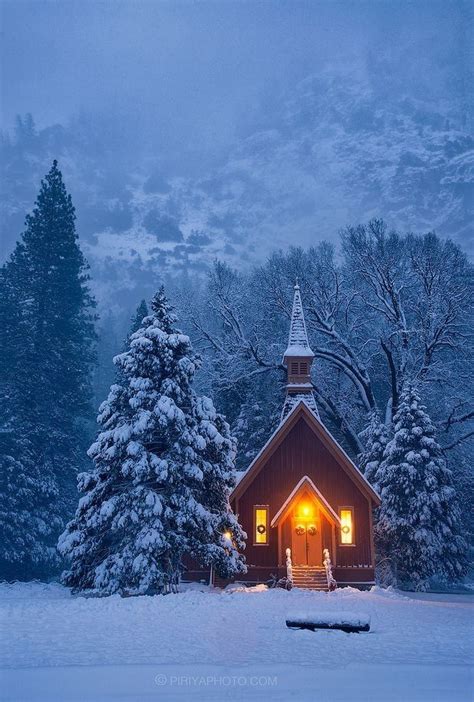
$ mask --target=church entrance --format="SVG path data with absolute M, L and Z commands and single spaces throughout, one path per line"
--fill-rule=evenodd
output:
M 306 495 L 296 506 L 291 519 L 292 533 L 291 541 L 292 559 L 294 565 L 299 566 L 318 566 L 322 565 L 322 549 L 321 526 L 321 519 L 317 504 Z

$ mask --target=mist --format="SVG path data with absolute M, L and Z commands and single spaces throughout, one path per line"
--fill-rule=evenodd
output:
M 117 279 L 125 297 L 134 289 L 137 296 L 159 277 L 186 271 L 200 276 L 217 256 L 244 270 L 276 248 L 297 244 L 308 246 L 325 239 L 336 242 L 340 228 L 377 216 L 403 231 L 435 231 L 470 247 L 472 189 L 470 184 L 472 56 L 468 47 L 472 9 L 464 2 L 75 2 L 2 2 L 2 259 L 7 258 L 23 228 L 24 216 L 32 207 L 42 177 L 57 157 L 77 209 L 79 236 L 94 273 L 95 291 L 101 301 L 117 295 Z

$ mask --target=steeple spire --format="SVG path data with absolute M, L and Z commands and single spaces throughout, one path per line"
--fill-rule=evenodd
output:
M 294 295 L 292 312 L 289 336 L 288 345 L 284 355 L 284 361 L 288 358 L 295 356 L 301 357 L 314 358 L 314 355 L 309 345 L 304 315 L 300 292 L 300 288 L 297 281 L 294 287 Z
M 309 344 L 304 315 L 299 285 L 297 280 L 294 289 L 294 295 L 288 345 L 283 357 L 283 362 L 287 367 L 287 376 L 286 397 L 282 413 L 282 420 L 300 399 L 305 401 L 313 412 L 319 417 L 311 379 L 311 365 L 314 358 L 314 354 Z

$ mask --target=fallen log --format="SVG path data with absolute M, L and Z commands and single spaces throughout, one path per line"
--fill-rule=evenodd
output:
M 340 630 L 347 633 L 353 633 L 366 632 L 370 631 L 370 617 L 364 614 L 343 612 L 308 612 L 288 615 L 286 619 L 286 624 L 288 628 L 307 629 L 314 631 L 318 629 L 329 630 Z

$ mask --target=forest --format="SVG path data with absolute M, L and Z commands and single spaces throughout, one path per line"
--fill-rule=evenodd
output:
M 282 354 L 286 344 L 294 281 L 300 284 L 311 346 L 315 354 L 312 382 L 322 419 L 367 477 L 387 492 L 391 513 L 379 514 L 379 524 L 390 523 L 380 537 L 380 544 L 393 527 L 400 537 L 406 527 L 413 546 L 411 566 L 426 555 L 426 534 L 417 546 L 406 495 L 424 496 L 422 508 L 430 512 L 430 538 L 436 541 L 431 563 L 419 569 L 430 577 L 460 578 L 466 571 L 472 529 L 468 512 L 460 508 L 472 500 L 472 366 L 472 267 L 460 246 L 431 232 L 407 233 L 394 230 L 381 218 L 342 228 L 337 245 L 324 241 L 308 248 L 295 247 L 274 251 L 265 261 L 242 272 L 217 259 L 205 276 L 179 275 L 158 293 L 163 281 L 156 279 L 154 301 L 138 299 L 130 326 L 118 340 L 98 316 L 87 263 L 81 251 L 75 226 L 75 210 L 56 160 L 41 186 L 38 198 L 13 252 L 1 270 L 0 324 L 1 330 L 0 389 L 3 414 L 0 441 L 2 463 L 0 525 L 2 533 L 0 561 L 3 578 L 22 579 L 57 577 L 63 565 L 55 544 L 77 508 L 76 475 L 83 493 L 94 483 L 87 448 L 99 474 L 101 461 L 111 465 L 116 455 L 111 449 L 105 458 L 99 442 L 122 442 L 109 432 L 124 401 L 123 392 L 139 393 L 132 407 L 142 402 L 140 380 L 146 359 L 136 355 L 151 323 L 182 340 L 181 355 L 194 369 L 175 381 L 189 398 L 182 406 L 206 408 L 189 411 L 195 432 L 204 420 L 215 422 L 228 445 L 227 454 L 214 458 L 212 480 L 221 480 L 224 497 L 233 483 L 228 470 L 244 470 L 280 421 L 285 375 Z M 225 503 L 207 505 L 211 517 L 217 508 L 220 522 L 213 525 L 216 535 L 222 528 Z M 167 455 L 161 440 L 146 449 L 147 455 Z M 74 541 L 69 525 L 69 540 L 63 533 L 61 551 L 65 556 Z M 154 440 L 172 430 L 161 425 L 149 429 Z M 235 543 L 243 542 L 238 525 L 229 523 Z M 414 426 L 412 443 L 400 440 L 407 426 Z M 420 465 L 414 469 L 407 457 L 417 449 Z M 186 505 L 197 497 L 186 481 L 182 490 L 191 489 Z M 97 509 L 103 515 L 104 494 L 99 493 Z M 233 566 L 237 572 L 242 566 L 235 552 Z M 99 438 L 94 442 L 99 404 Z M 160 397 L 168 381 L 153 390 Z M 174 456 L 175 466 L 183 466 L 183 457 Z M 167 529 L 179 534 L 178 521 Z M 166 353 L 159 344 L 154 354 Z M 441 514 L 445 526 L 437 529 Z

